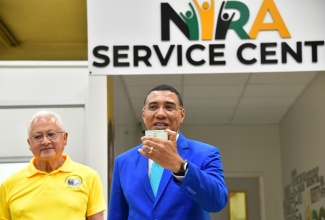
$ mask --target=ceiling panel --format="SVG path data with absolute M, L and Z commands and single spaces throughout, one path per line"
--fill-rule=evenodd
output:
M 239 97 L 234 97 L 236 98 L 184 98 L 183 100 L 185 104 L 184 105 L 185 108 L 213 108 L 211 109 L 220 108 L 236 108 L 237 105 L 239 101 Z
M 241 85 L 246 83 L 249 78 L 250 74 L 247 74 L 244 73 L 240 74 L 190 74 L 184 75 L 184 85 L 189 85 L 187 86 L 194 85 L 199 86 L 201 85 L 206 86 L 213 85 L 211 86 L 218 85 Z
M 156 81 L 157 83 L 164 84 L 168 84 L 179 87 L 180 86 L 181 86 L 183 80 L 183 76 L 179 74 L 174 74 L 176 75 L 168 75 L 168 77 L 165 76 L 167 75 L 128 75 L 127 77 L 123 77 L 124 82 L 129 86 L 147 86 L 152 87 L 152 83 Z
M 270 107 L 268 108 L 254 108 L 254 110 L 251 109 L 253 108 L 238 108 L 236 111 L 236 117 L 245 118 L 279 118 L 285 114 L 287 112 L 288 108 L 284 108 L 277 107 L 279 108 L 274 107 Z
M 242 98 L 238 107 L 245 108 L 260 108 L 279 107 L 289 107 L 293 104 L 297 97 L 295 96 L 291 96 L 289 97 L 253 97 L 245 98 L 247 97 Z
M 246 97 L 280 97 L 293 96 L 297 96 L 305 89 L 306 85 L 304 84 L 290 84 L 286 85 L 280 84 L 275 84 L 271 85 L 248 85 L 245 90 L 243 96 Z
M 250 84 L 307 84 L 313 79 L 316 74 L 315 72 L 282 72 L 278 73 L 258 73 L 252 74 L 251 78 L 250 79 Z
M 311 73 L 257 73 L 251 74 L 247 73 L 229 74 L 193 74 L 177 75 L 173 76 L 169 75 L 149 76 L 151 77 L 139 76 L 121 76 L 125 84 L 124 87 L 129 95 L 131 105 L 133 106 L 135 114 L 140 122 L 142 121 L 140 112 L 143 105 L 143 101 L 146 94 L 151 88 L 159 84 L 172 84 L 182 95 L 186 112 L 186 119 L 183 124 L 276 124 L 280 122 L 283 117 L 315 76 L 315 72 Z
M 218 85 L 212 86 L 214 85 L 204 86 L 199 85 L 195 86 L 191 86 L 184 86 L 183 91 L 183 97 L 186 98 L 190 97 L 191 98 L 212 98 L 210 97 L 217 98 L 232 98 L 236 97 L 241 96 L 242 93 L 244 88 L 244 85 Z

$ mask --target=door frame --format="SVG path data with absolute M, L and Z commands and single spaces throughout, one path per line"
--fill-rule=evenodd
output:
M 262 172 L 226 172 L 224 173 L 226 178 L 258 178 L 259 190 L 260 216 L 260 220 L 266 220 L 265 213 L 265 203 L 264 184 L 264 177 Z

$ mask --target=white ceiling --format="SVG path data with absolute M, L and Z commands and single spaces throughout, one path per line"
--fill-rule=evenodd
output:
M 169 84 L 175 87 L 183 97 L 186 110 L 186 118 L 183 124 L 273 124 L 279 123 L 293 104 L 301 95 L 317 73 L 313 72 L 308 73 L 292 72 L 293 73 L 213 74 L 173 75 L 119 76 L 122 82 L 119 86 L 127 93 L 134 113 L 142 123 L 141 114 L 140 114 L 144 98 L 150 89 L 159 84 Z M 34 0 L 0 0 L 0 21 L 16 40 L 18 44 L 14 46 L 7 45 L 0 40 L 0 60 L 87 60 L 87 0 L 48 0 L 44 1 Z M 122 124 L 126 117 L 121 117 L 117 119 Z
M 192 125 L 199 124 L 278 124 L 291 107 L 304 91 L 317 73 L 315 72 L 292 72 L 290 73 L 259 73 L 217 74 L 196 74 L 174 75 L 151 75 L 121 76 L 122 86 L 128 95 L 133 111 L 139 122 L 142 122 L 141 115 L 144 99 L 150 89 L 159 84 L 168 84 L 174 86 L 182 95 L 186 112 L 186 117 L 184 124 Z M 123 123 L 123 118 L 118 118 L 119 123 Z

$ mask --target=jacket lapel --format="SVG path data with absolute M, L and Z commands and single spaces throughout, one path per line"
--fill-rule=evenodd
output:
M 148 197 L 154 202 L 155 198 L 153 194 L 152 189 L 150 183 L 148 172 L 148 159 L 138 153 L 138 154 L 137 173 L 139 174 L 139 178 L 142 186 Z

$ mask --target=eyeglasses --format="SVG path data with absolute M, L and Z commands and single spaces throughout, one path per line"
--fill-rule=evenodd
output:
M 45 135 L 49 141 L 50 140 L 51 141 L 56 139 L 60 133 L 64 133 L 64 131 L 50 131 L 45 134 L 38 134 L 28 137 L 31 139 L 35 142 L 41 142 L 44 138 Z
M 156 112 L 161 108 L 167 113 L 172 113 L 178 110 L 178 109 L 181 110 L 184 108 L 180 107 L 175 106 L 177 105 L 171 104 L 167 104 L 163 106 L 159 106 L 158 104 L 149 104 L 148 106 L 143 108 L 144 109 L 149 111 L 150 112 L 154 113 Z

